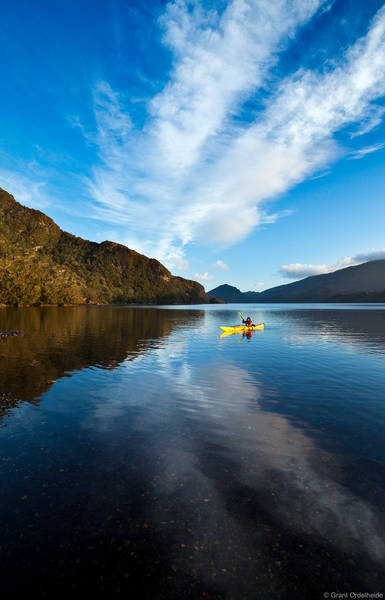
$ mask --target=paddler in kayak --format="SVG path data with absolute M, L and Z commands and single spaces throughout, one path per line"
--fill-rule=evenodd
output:
M 225 333 L 221 335 L 227 335 L 231 333 L 235 333 L 249 331 L 256 329 L 264 329 L 264 323 L 253 324 L 251 317 L 247 317 L 244 321 L 243 316 L 239 311 L 238 315 L 242 320 L 242 324 L 238 325 L 228 326 L 224 326 L 220 325 L 220 327 Z
M 247 320 L 242 319 L 242 323 L 249 327 L 251 327 L 253 324 L 251 319 L 249 316 L 245 319 Z

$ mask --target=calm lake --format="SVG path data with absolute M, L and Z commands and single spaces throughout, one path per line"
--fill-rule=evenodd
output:
M 5 598 L 21 591 L 54 598 L 62 594 L 72 599 L 101 591 L 105 598 L 120 596 L 135 599 L 204 598 L 208 599 L 323 598 L 325 593 L 385 592 L 385 305 L 275 305 L 217 305 L 190 307 L 55 307 L 0 310 L 0 332 L 24 332 L 21 336 L 0 337 L 0 508 L 1 590 Z M 238 310 L 266 326 L 248 338 L 238 334 L 221 337 L 220 325 L 239 324 Z

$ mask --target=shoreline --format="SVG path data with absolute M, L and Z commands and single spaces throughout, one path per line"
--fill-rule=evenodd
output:
M 147 303 L 126 303 L 122 304 L 118 303 L 66 303 L 50 304 L 46 303 L 38 304 L 6 304 L 0 303 L 0 309 L 19 308 L 37 308 L 54 307 L 58 308 L 75 307 L 139 307 L 174 306 L 193 306 L 200 305 L 204 306 L 219 305 L 229 306 L 248 305 L 258 305 L 297 304 L 295 305 L 321 304 L 325 305 L 332 304 L 350 305 L 367 304 L 374 304 L 378 305 L 385 304 L 385 300 L 373 300 L 330 300 L 326 301 L 318 300 L 296 301 L 285 301 L 245 302 L 221 302 L 215 303 L 211 302 L 189 303 L 169 303 L 165 304 Z

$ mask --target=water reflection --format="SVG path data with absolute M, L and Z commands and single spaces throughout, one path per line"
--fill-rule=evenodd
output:
M 226 580 L 226 591 L 236 597 L 249 597 L 250 581 L 256 578 L 271 591 L 283 591 L 291 571 L 298 574 L 298 564 L 308 569 L 294 590 L 317 590 L 317 577 L 327 576 L 338 580 L 337 570 L 330 567 L 330 556 L 338 557 L 340 571 L 349 579 L 348 590 L 359 584 L 371 587 L 376 582 L 374 562 L 380 572 L 385 556 L 383 539 L 384 521 L 381 509 L 363 500 L 339 483 L 339 472 L 343 465 L 339 456 L 323 450 L 310 438 L 306 429 L 293 425 L 286 417 L 260 410 L 260 400 L 267 395 L 248 370 L 227 362 L 220 369 L 213 363 L 201 368 L 190 367 L 186 380 L 195 382 L 194 386 L 179 387 L 162 400 L 162 410 L 168 420 L 156 419 L 155 426 L 153 413 L 141 413 L 135 425 L 135 431 L 145 432 L 152 441 L 145 453 L 146 477 L 156 491 L 146 491 L 149 500 L 144 517 L 146 523 L 157 531 L 164 531 L 172 524 L 172 537 L 162 549 L 162 555 L 177 571 L 188 578 L 195 570 L 208 587 Z M 356 574 L 353 567 L 359 565 L 363 574 Z M 349 562 L 341 559 L 344 553 L 349 553 Z M 365 577 L 365 568 L 370 572 L 370 578 Z M 175 370 L 168 375 L 175 379 Z M 265 577 L 271 570 L 275 575 Z
M 20 589 L 19 566 L 22 562 L 25 586 L 48 595 L 53 585 L 69 591 L 152 598 L 292 598 L 321 597 L 325 591 L 382 591 L 385 575 L 383 498 L 385 474 L 381 467 L 383 440 L 368 452 L 369 444 L 378 435 L 383 419 L 380 403 L 385 387 L 376 370 L 384 333 L 376 314 L 365 329 L 362 317 L 273 311 L 263 315 L 267 330 L 240 346 L 235 338 L 218 339 L 218 323 L 233 317 L 225 311 L 173 311 L 142 309 L 56 309 L 40 316 L 21 312 L 7 327 L 29 334 L 0 348 L 6 367 L 0 378 L 2 392 L 29 401 L 44 392 L 44 403 L 21 405 L 0 431 L 0 476 L 5 492 L 0 500 L 3 529 L 1 544 L 5 552 L 1 569 L 6 590 Z M 360 429 L 351 411 L 351 400 L 374 419 Z M 38 374 L 23 393 L 22 381 L 13 381 L 19 369 L 22 378 L 31 376 L 31 360 L 39 361 Z M 361 350 L 356 356 L 342 355 L 336 342 L 353 343 Z M 49 378 L 73 373 L 56 384 L 47 383 Z M 357 393 L 357 378 L 372 401 Z M 376 357 L 365 351 L 376 346 Z
M 178 311 L 160 311 L 148 309 L 137 310 L 128 308 L 102 307 L 48 307 L 44 308 L 32 307 L 28 309 L 16 309 L 12 308 L 0 310 L 0 331 L 23 331 L 23 337 L 5 337 L 0 340 L 0 398 L 9 405 L 13 402 L 37 400 L 61 377 L 91 366 L 107 369 L 113 369 L 126 360 L 134 360 L 169 336 L 173 329 L 186 325 L 186 316 Z M 187 319 L 190 327 L 202 320 L 202 312 L 192 310 Z
M 385 310 L 380 310 L 373 308 L 369 310 L 336 310 L 323 308 L 323 310 L 309 310 L 283 311 L 273 316 L 273 318 L 282 317 L 290 323 L 291 333 L 283 338 L 296 343 L 313 343 L 317 337 L 320 342 L 334 341 L 353 346 L 357 349 L 365 345 L 365 350 L 369 348 L 374 351 L 385 352 Z

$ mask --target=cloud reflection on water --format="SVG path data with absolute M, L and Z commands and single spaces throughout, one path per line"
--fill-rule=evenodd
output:
M 140 409 L 131 425 L 134 430 L 143 432 L 147 440 L 146 451 L 149 463 L 156 466 L 156 502 L 149 503 L 146 519 L 157 528 L 168 521 L 173 509 L 189 526 L 189 543 L 185 531 L 175 536 L 165 550 L 171 564 L 181 571 L 195 569 L 209 583 L 218 569 L 225 569 L 228 574 L 227 588 L 235 594 L 239 581 L 239 571 L 244 572 L 246 580 L 255 572 L 262 573 L 270 565 L 266 547 L 272 542 L 258 513 L 265 514 L 273 524 L 292 535 L 304 536 L 309 539 L 365 560 L 383 563 L 385 556 L 383 515 L 378 509 L 338 482 L 344 468 L 343 457 L 321 448 L 317 443 L 318 432 L 310 429 L 308 424 L 295 424 L 288 417 L 261 409 L 261 402 L 273 398 L 276 393 L 274 382 L 267 388 L 253 372 L 230 361 L 201 364 L 191 361 L 186 343 L 174 340 L 175 334 L 171 334 L 164 346 L 155 351 L 151 357 L 152 381 L 134 378 L 132 384 L 137 400 L 127 394 L 127 386 L 112 392 L 107 388 L 99 392 L 105 401 L 97 408 L 95 426 L 108 424 L 110 418 L 123 417 L 128 405 L 135 403 Z M 246 515 L 240 507 L 249 501 L 258 504 L 254 519 Z M 180 550 L 186 546 L 191 552 L 187 561 L 185 553 Z

